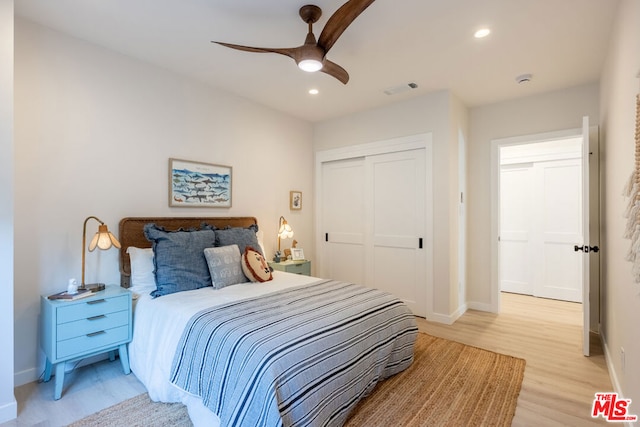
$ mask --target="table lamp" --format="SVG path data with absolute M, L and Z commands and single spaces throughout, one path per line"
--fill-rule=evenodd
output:
M 106 287 L 104 283 L 85 284 L 85 260 L 86 234 L 87 222 L 91 219 L 93 219 L 100 223 L 98 230 L 92 239 L 87 249 L 91 252 L 97 248 L 102 250 L 106 250 L 114 246 L 119 249 L 121 248 L 121 244 L 109 230 L 105 223 L 95 216 L 90 216 L 85 219 L 83 226 L 82 253 L 82 281 L 79 289 L 88 289 L 94 292 L 102 290 Z
M 279 226 L 277 244 L 278 242 L 278 252 L 280 252 L 280 248 L 281 239 L 290 238 L 292 238 L 294 234 L 291 227 L 283 216 L 281 216 L 279 220 Z

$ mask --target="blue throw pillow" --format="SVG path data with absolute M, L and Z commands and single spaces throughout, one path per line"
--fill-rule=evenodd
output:
M 214 229 L 216 236 L 216 246 L 221 246 L 238 245 L 240 254 L 244 253 L 246 247 L 249 246 L 253 248 L 264 256 L 258 241 L 256 234 L 258 230 L 258 224 L 253 224 L 246 228 L 238 227 L 229 227 L 222 229 L 216 228 L 207 224 L 203 224 L 202 228 Z
M 148 240 L 152 242 L 154 254 L 154 263 L 157 289 L 150 294 L 155 297 L 177 292 L 196 289 L 212 285 L 210 273 L 204 253 L 204 249 L 215 246 L 215 232 L 211 229 L 187 231 L 183 230 L 173 231 L 168 231 L 153 224 L 145 224 L 144 233 Z

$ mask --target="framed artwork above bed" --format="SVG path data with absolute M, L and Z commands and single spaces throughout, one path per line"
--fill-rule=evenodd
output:
M 170 158 L 169 163 L 169 207 L 201 207 L 230 208 L 232 204 L 232 167 L 228 166 L 192 161 Z

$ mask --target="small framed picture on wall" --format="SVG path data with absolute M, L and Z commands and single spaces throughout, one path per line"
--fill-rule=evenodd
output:
M 302 208 L 302 192 L 300 191 L 290 191 L 290 210 L 301 210 Z

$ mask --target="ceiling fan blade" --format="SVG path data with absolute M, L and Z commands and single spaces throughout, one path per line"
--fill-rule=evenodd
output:
M 323 68 L 320 70 L 323 72 L 334 77 L 344 84 L 346 85 L 349 80 L 349 74 L 344 68 L 337 64 L 326 59 L 323 62 Z
M 230 48 L 243 51 L 261 53 L 275 53 L 287 56 L 294 59 L 298 48 L 266 48 L 245 46 L 227 43 L 222 42 L 212 41 L 214 43 Z
M 349 0 L 332 15 L 327 22 L 318 40 L 318 46 L 322 47 L 326 54 L 346 29 L 364 10 L 374 2 L 374 0 Z

